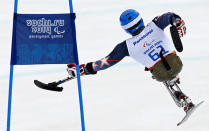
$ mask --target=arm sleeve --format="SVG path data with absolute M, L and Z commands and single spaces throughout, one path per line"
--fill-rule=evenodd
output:
M 170 12 L 164 14 L 163 15 L 155 17 L 152 21 L 160 28 L 163 30 L 170 24 L 174 24 L 173 23 L 177 17 L 178 18 L 181 19 L 179 16 L 174 13 Z
M 123 41 L 123 42 L 119 44 L 114 48 L 110 54 L 103 58 L 94 62 L 91 62 L 92 67 L 94 72 L 95 72 L 106 69 L 114 65 L 120 61 L 126 56 L 129 56 L 128 50 L 127 48 L 126 41 Z

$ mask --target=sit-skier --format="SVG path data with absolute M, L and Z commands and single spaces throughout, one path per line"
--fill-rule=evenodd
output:
M 120 22 L 122 27 L 126 32 L 132 36 L 132 37 L 118 44 L 113 50 L 110 54 L 100 60 L 94 62 L 90 62 L 86 64 L 82 64 L 78 67 L 80 67 L 80 72 L 81 76 L 91 74 L 95 74 L 99 71 L 106 69 L 114 65 L 120 61 L 126 56 L 130 56 L 131 57 L 140 63 L 144 65 L 146 70 L 151 72 L 154 79 L 160 82 L 163 82 L 176 103 L 179 107 L 183 107 L 186 113 L 190 108 L 194 106 L 190 99 L 181 91 L 177 84 L 181 83 L 180 82 L 178 76 L 178 75 L 182 69 L 183 65 L 181 59 L 177 56 L 173 42 L 168 39 L 163 30 L 169 25 L 175 25 L 178 31 L 179 37 L 183 37 L 186 33 L 186 29 L 185 24 L 181 17 L 175 14 L 170 12 L 154 18 L 152 21 L 145 26 L 142 18 L 140 14 L 136 11 L 132 9 L 128 9 L 121 14 L 120 18 Z M 76 77 L 76 64 L 68 64 L 67 70 L 70 76 Z M 172 88 L 175 86 L 177 89 Z

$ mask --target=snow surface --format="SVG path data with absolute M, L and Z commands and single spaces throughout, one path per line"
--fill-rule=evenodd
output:
M 100 72 L 96 75 L 82 77 L 82 86 L 85 117 L 86 131 L 149 131 L 158 130 L 163 131 L 167 130 L 172 131 L 208 131 L 209 127 L 209 107 L 208 103 L 209 89 L 208 83 L 209 77 L 209 44 L 208 39 L 209 25 L 209 0 L 160 0 L 156 1 L 152 0 L 81 0 L 79 1 L 73 0 L 74 10 L 77 14 L 76 24 L 77 26 L 77 37 L 80 63 L 85 63 L 103 58 L 113 49 L 115 45 L 129 37 L 121 28 L 119 22 L 119 16 L 124 9 L 132 8 L 138 10 L 144 19 L 146 24 L 156 16 L 169 11 L 175 12 L 184 18 L 188 30 L 187 35 L 183 38 L 184 52 L 179 54 L 183 61 L 184 67 L 181 73 L 181 88 L 196 103 L 205 100 L 205 102 L 184 125 L 177 127 L 176 125 L 184 115 L 183 110 L 177 107 L 169 95 L 163 84 L 151 79 L 151 73 L 143 71 L 144 67 L 130 58 L 125 58 L 123 61 L 109 69 Z M 14 73 L 14 79 L 12 109 L 11 131 L 80 131 L 81 129 L 77 84 L 75 80 L 64 84 L 64 91 L 61 93 L 42 90 L 34 86 L 33 80 L 36 79 L 48 82 L 64 78 L 68 75 L 65 70 L 66 65 L 38 65 L 34 66 L 15 66 Z M 0 41 L 1 39 L 0 47 L 0 85 L 0 131 L 6 131 L 7 108 L 9 77 L 9 69 L 12 32 L 13 6 L 13 1 L 0 0 Z M 68 0 L 19 0 L 18 13 L 64 13 L 69 12 Z M 168 27 L 165 32 L 170 36 Z

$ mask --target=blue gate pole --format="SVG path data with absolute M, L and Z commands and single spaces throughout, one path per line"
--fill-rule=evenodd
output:
M 85 124 L 84 113 L 83 106 L 83 102 L 81 83 L 80 75 L 79 64 L 78 54 L 77 45 L 76 34 L 76 30 L 75 23 L 73 20 L 73 26 L 72 24 L 73 31 L 74 47 L 73 46 L 75 60 L 76 66 L 77 77 L 78 89 L 79 96 L 80 110 L 81 121 L 82 131 L 85 131 Z M 70 13 L 73 13 L 73 7 L 72 0 L 69 0 L 69 3 Z
M 10 72 L 9 87 L 9 91 L 8 102 L 8 106 L 7 121 L 7 131 L 10 131 L 11 119 L 11 112 L 12 98 L 12 92 L 13 78 L 13 72 L 14 66 L 12 65 L 10 65 Z
M 16 42 L 16 21 L 15 16 L 17 12 L 18 2 L 18 0 L 15 0 L 14 3 L 14 9 L 13 24 L 13 28 L 12 39 L 12 43 L 11 56 L 10 71 L 9 86 L 9 90 L 8 101 L 8 105 L 7 120 L 7 131 L 10 131 L 11 123 L 11 115 L 12 99 L 12 94 L 13 78 L 13 72 L 14 70 L 13 59 L 14 61 L 13 56 L 14 46 L 14 42 Z

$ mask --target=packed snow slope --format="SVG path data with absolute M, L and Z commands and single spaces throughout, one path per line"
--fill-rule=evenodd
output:
M 86 131 L 151 131 L 155 130 L 159 131 L 163 131 L 167 130 L 172 131 L 207 131 L 209 128 L 209 107 L 208 103 L 209 89 L 208 83 L 209 77 L 209 44 L 208 39 L 209 25 L 209 0 L 160 0 L 156 1 L 152 0 L 130 0 L 126 1 L 122 0 L 73 0 L 74 10 L 77 15 L 76 22 L 77 38 L 80 64 L 98 60 L 106 56 L 117 44 L 130 37 L 120 26 L 119 19 L 120 14 L 125 10 L 130 8 L 138 10 L 141 14 L 146 24 L 155 17 L 166 12 L 174 12 L 178 14 L 185 20 L 187 28 L 187 35 L 182 40 L 184 47 L 184 51 L 178 55 L 182 58 L 184 66 L 180 75 L 181 79 L 181 88 L 192 99 L 195 104 L 204 99 L 205 102 L 192 116 L 189 121 L 179 127 L 175 125 L 181 120 L 184 115 L 183 110 L 178 108 L 173 101 L 163 84 L 152 79 L 150 73 L 144 71 L 144 67 L 130 58 L 124 58 L 124 60 L 111 68 L 100 72 L 96 75 L 82 77 L 82 85 L 85 119 Z M 67 77 L 66 65 L 33 65 L 29 66 L 15 66 L 14 73 L 11 131 L 81 131 L 79 104 L 77 84 L 75 80 L 63 84 L 64 89 L 62 93 L 48 91 L 37 88 L 33 83 L 33 79 L 37 79 L 46 82 L 55 81 Z M 0 41 L 0 68 L 1 66 L 0 75 L 0 131 L 6 131 L 7 109 L 9 78 L 9 70 L 11 47 L 12 30 L 13 8 L 13 1 L 6 1 L 0 0 Z M 49 13 L 69 13 L 68 0 L 19 0 L 18 13 L 40 13 L 44 14 Z M 170 38 L 169 28 L 167 28 L 166 33 Z

